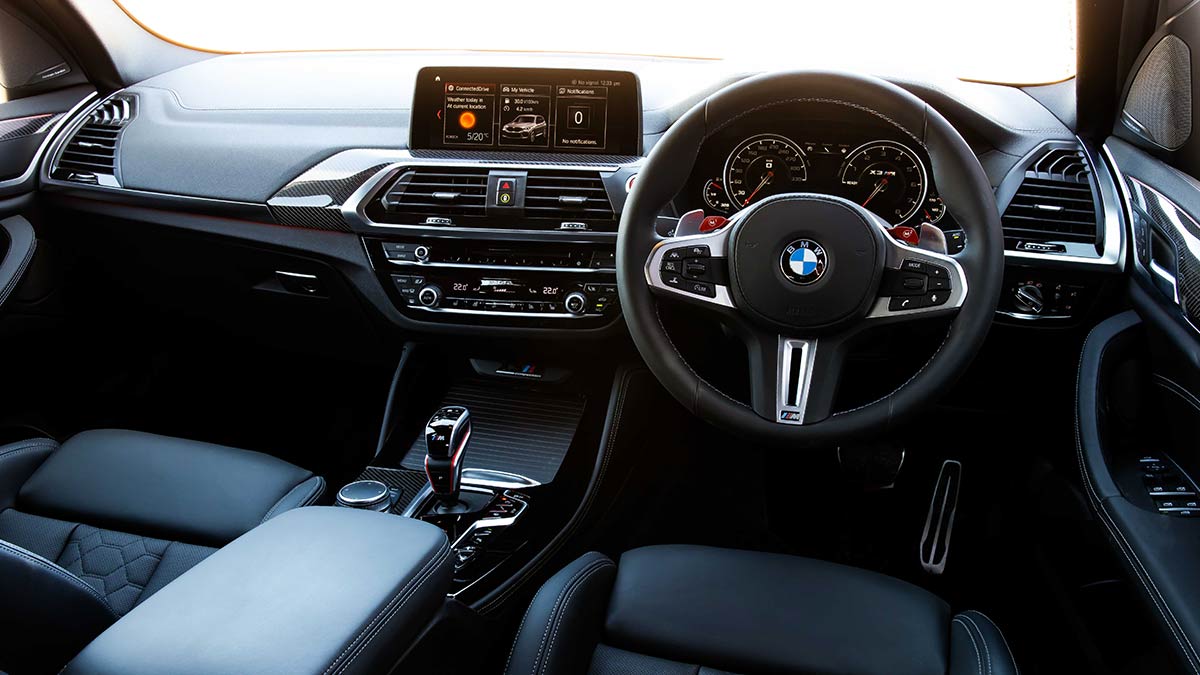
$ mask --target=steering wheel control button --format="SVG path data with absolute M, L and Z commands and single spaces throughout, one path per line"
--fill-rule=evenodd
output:
M 693 245 L 684 249 L 684 257 L 689 258 L 706 258 L 710 257 L 710 248 L 706 245 Z
M 669 250 L 664 253 L 663 258 L 664 261 L 682 261 L 684 258 L 684 248 L 675 248 Z
M 689 279 L 698 279 L 703 280 L 707 279 L 709 275 L 710 267 L 706 259 L 689 259 L 685 261 L 683 275 Z
M 887 308 L 891 311 L 900 311 L 920 309 L 930 307 L 928 294 L 918 296 L 902 296 L 892 297 Z
M 694 294 L 710 298 L 715 297 L 715 288 L 713 284 L 705 282 L 693 281 L 685 281 L 684 290 Z
M 669 260 L 665 259 L 662 263 L 660 271 L 664 274 L 679 274 L 682 270 L 682 261 L 678 260 Z
M 901 311 L 942 306 L 949 301 L 952 289 L 948 270 L 941 266 L 914 259 L 907 259 L 902 262 L 900 270 L 890 270 L 885 273 L 880 295 L 891 296 L 888 307 L 889 311 Z

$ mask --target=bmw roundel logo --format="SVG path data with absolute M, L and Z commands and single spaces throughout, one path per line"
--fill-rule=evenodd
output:
M 807 239 L 800 239 L 791 243 L 785 248 L 781 257 L 781 265 L 783 273 L 790 281 L 802 285 L 810 284 L 819 280 L 824 274 L 827 268 L 827 254 L 824 248 L 815 241 Z

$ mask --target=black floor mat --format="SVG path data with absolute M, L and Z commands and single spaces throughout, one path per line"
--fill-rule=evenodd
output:
M 579 395 L 548 393 L 474 379 L 454 384 L 441 404 L 466 406 L 471 412 L 472 431 L 465 462 L 465 467 L 490 469 L 517 474 L 546 484 L 554 479 L 572 441 L 584 410 L 585 397 Z M 422 434 L 414 443 L 400 464 L 406 468 L 422 471 L 426 448 Z

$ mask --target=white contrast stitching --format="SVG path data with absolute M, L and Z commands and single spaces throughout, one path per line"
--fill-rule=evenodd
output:
M 586 570 L 565 598 L 560 609 L 560 614 L 554 619 L 554 629 L 548 646 L 545 653 L 545 658 L 541 664 L 540 672 L 545 672 L 545 667 L 549 662 L 552 655 L 558 632 L 567 608 L 570 606 L 571 600 L 578 589 L 584 586 L 589 578 L 596 572 L 600 570 L 615 566 L 612 562 L 607 560 Z
M 1185 632 L 1181 635 L 1182 629 L 1153 580 L 1145 569 L 1137 555 L 1108 513 L 1104 501 L 1096 490 L 1084 460 L 1081 432 L 1081 422 L 1079 412 L 1083 362 L 1087 353 L 1087 344 L 1103 322 L 1092 328 L 1084 342 L 1077 371 L 1075 425 L 1077 452 L 1077 458 L 1082 478 L 1089 500 L 1103 524 L 1119 550 L 1129 564 L 1155 608 L 1159 612 L 1193 672 L 1200 672 L 1194 658 L 1196 652 Z M 1107 344 L 1101 351 L 1102 361 Z
M 983 632 L 971 617 L 963 613 L 961 616 L 965 621 L 969 621 L 978 633 L 983 647 L 987 665 L 987 672 L 989 675 L 993 672 L 991 656 L 986 637 Z
M 966 632 L 971 642 L 976 658 L 978 672 L 982 675 L 983 671 L 981 655 L 975 639 L 969 627 L 960 618 L 955 617 L 951 623 L 961 625 Z

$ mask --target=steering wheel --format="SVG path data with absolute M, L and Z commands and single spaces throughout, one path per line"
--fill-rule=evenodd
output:
M 626 322 L 640 354 L 665 388 L 693 414 L 732 432 L 773 444 L 812 445 L 885 431 L 942 393 L 967 366 L 985 340 L 998 300 L 1003 278 L 1003 236 L 992 188 L 976 156 L 947 120 L 911 93 L 877 78 L 829 72 L 790 72 L 753 77 L 720 90 L 685 113 L 654 146 L 625 204 L 617 241 L 618 290 Z M 865 208 L 839 197 L 806 193 L 776 194 L 736 213 L 725 227 L 714 232 L 662 238 L 653 226 L 662 209 L 682 190 L 705 140 L 746 115 L 788 104 L 822 104 L 871 114 L 927 150 L 940 195 L 964 230 L 969 245 L 954 257 L 913 247 L 890 237 L 887 223 Z M 895 391 L 872 403 L 838 413 L 832 410 L 848 342 L 871 328 L 938 315 L 953 315 L 949 331 L 937 352 Z M 659 316 L 658 300 L 680 301 L 708 309 L 742 339 L 749 354 L 751 397 L 749 406 L 716 389 L 693 370 L 672 342 Z

